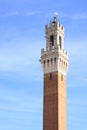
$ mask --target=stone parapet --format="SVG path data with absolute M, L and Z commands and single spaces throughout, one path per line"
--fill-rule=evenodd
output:
M 44 51 L 44 49 L 41 50 L 41 62 L 44 74 L 45 73 L 49 73 L 57 71 L 61 72 L 63 75 L 66 75 L 68 68 L 69 65 L 68 60 L 69 60 L 67 51 L 58 49 L 59 48 L 54 48 L 56 49 L 51 49 L 51 51 Z

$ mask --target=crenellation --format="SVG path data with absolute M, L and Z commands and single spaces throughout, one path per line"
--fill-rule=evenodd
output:
M 67 63 L 68 65 L 67 61 L 63 60 L 65 59 L 58 58 L 57 56 L 55 57 L 49 57 L 49 60 L 48 58 L 44 60 L 43 59 L 42 65 L 43 63 L 43 67 L 44 73 L 49 73 L 47 72 L 51 73 L 50 72 L 58 71 L 65 75 L 66 75 L 66 73 L 68 69 L 68 67 Z
M 44 70 L 44 73 L 53 72 L 54 71 L 58 71 L 64 74 L 65 75 L 66 75 L 68 68 L 68 55 L 67 51 L 63 50 L 65 49 L 61 50 L 59 48 L 59 51 L 56 47 L 56 50 L 54 47 L 54 49 L 46 51 L 45 52 L 43 48 L 41 51 L 41 62 L 43 65 L 45 60 L 45 64 L 48 64 L 46 66 L 42 65 L 44 66 L 43 72 Z M 55 61 L 56 58 L 56 63 Z M 67 63 L 67 67 L 66 65 Z

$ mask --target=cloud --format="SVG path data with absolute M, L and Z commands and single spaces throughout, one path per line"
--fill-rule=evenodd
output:
M 72 19 L 77 20 L 87 20 L 87 13 L 79 13 L 74 15 L 73 14 Z
M 23 11 L 25 12 L 20 11 L 22 12 L 16 11 L 12 12 L 7 12 L 3 14 L 0 14 L 0 17 L 5 17 L 16 16 L 20 16 L 18 15 L 23 16 L 29 16 L 42 14 L 42 12 L 40 11 Z
M 12 99 L 14 100 L 10 99 L 9 100 L 7 99 L 4 101 L 2 102 L 4 103 L 0 103 L 0 110 L 8 111 L 23 112 L 31 112 L 29 113 L 33 112 L 31 113 L 39 112 L 39 111 L 42 107 L 42 99 L 40 98 L 36 98 L 34 95 L 34 98 L 30 97 L 29 96 L 29 100 L 26 99 L 25 101 L 22 97 L 19 101 L 16 97 L 17 100 Z M 5 97 L 7 98 L 9 97 Z M 0 101 L 1 102 L 1 99 Z
M 39 60 L 40 56 L 40 47 L 38 47 L 38 44 L 34 45 L 33 46 L 33 42 L 31 45 L 26 43 L 27 44 L 19 44 L 11 45 L 7 47 L 5 46 L 0 48 L 0 74 L 1 72 L 0 76 L 0 80 L 1 79 L 5 78 L 10 79 L 9 77 L 16 79 L 14 78 L 20 78 L 19 82 L 22 78 L 23 80 L 21 81 L 30 81 L 30 80 L 33 75 L 34 79 L 34 80 L 38 80 L 42 78 L 38 75 L 40 74 L 41 75 L 40 73 L 42 68 L 41 67 Z
M 12 40 L 11 44 L 9 43 L 2 45 L 0 45 L 0 64 L 1 62 L 0 67 L 0 71 L 3 70 L 8 70 L 6 71 L 14 69 L 15 72 L 17 68 L 16 68 L 17 66 L 20 71 L 21 68 L 20 67 L 29 65 L 30 66 L 34 64 L 35 64 L 36 61 L 39 62 L 40 52 L 40 46 L 39 48 L 38 44 L 34 44 L 33 42 L 27 41 L 25 40 L 26 43 L 22 43 L 24 42 L 19 40 L 20 41 L 17 41 L 21 43 L 16 43 L 14 44 Z M 30 42 L 31 44 L 28 43 Z M 23 38 L 22 40 L 24 40 Z
M 78 38 L 77 36 L 77 39 L 69 40 L 66 41 L 67 45 L 66 43 L 67 47 L 66 47 L 69 53 L 69 68 L 67 76 L 67 86 L 69 90 L 72 89 L 79 89 L 79 88 L 83 90 L 84 87 L 84 89 L 86 88 L 87 80 L 86 81 L 87 77 L 87 68 L 86 70 L 87 64 L 87 59 L 86 61 L 87 57 L 86 59 L 87 55 L 87 42 L 86 44 L 87 38 L 85 37 L 80 37 Z M 73 78 L 73 82 L 72 80 Z
M 37 81 L 39 76 L 38 77 L 40 70 L 41 72 L 41 66 L 39 61 L 41 49 L 41 45 L 42 41 L 38 41 L 37 37 L 34 39 L 28 35 L 29 36 L 26 36 L 17 32 L 16 34 L 16 31 L 12 30 L 13 31 L 8 31 L 2 34 L 2 39 L 0 43 L 1 43 L 0 46 L 0 79 L 3 78 L 9 78 L 10 80 L 9 76 L 16 78 L 16 75 L 18 78 L 18 76 L 23 79 L 25 80 L 27 79 L 28 81 L 30 76 L 29 74 L 33 75 L 35 80 L 37 77 Z M 8 42 L 8 39 L 12 39 L 10 40 Z
M 7 87 L 9 86 L 5 86 L 1 87 L 0 85 L 0 110 L 7 111 L 27 112 L 36 113 L 34 112 L 39 112 L 39 111 L 42 107 L 42 98 L 41 98 L 42 96 L 38 94 L 37 96 L 34 91 L 33 94 L 29 92 L 31 91 L 30 89 L 32 88 L 27 88 L 25 84 L 25 86 L 23 89 L 21 85 L 20 89 L 17 87 L 13 88 Z
M 27 30 L 25 33 L 26 28 L 23 32 L 16 32 L 18 31 L 13 29 L 11 30 L 7 30 L 3 32 L 5 33 L 1 33 L 2 35 L 1 34 L 2 39 L 0 41 L 1 45 L 0 43 L 0 79 L 5 79 L 12 80 L 14 79 L 15 81 L 19 79 L 19 81 L 29 82 L 32 81 L 32 75 L 34 81 L 36 80 L 40 80 L 41 78 L 41 69 L 42 71 L 41 65 L 39 61 L 40 56 L 41 48 L 43 41 L 39 40 L 39 37 L 37 40 L 37 34 L 38 34 L 41 32 L 37 33 L 37 30 L 31 28 L 30 31 L 30 33 L 28 29 Z M 35 32 L 35 34 L 34 34 L 31 36 L 31 32 Z M 34 38 L 33 39 L 33 35 L 36 37 Z
M 74 20 L 87 20 L 87 13 L 85 12 L 78 13 L 69 15 L 70 14 L 66 14 L 59 12 L 58 15 L 60 18 L 66 18 Z
M 70 97 L 68 98 L 67 103 L 70 106 L 86 107 L 87 106 L 87 102 L 86 102 L 86 94 L 83 95 L 81 95 L 77 93 L 77 96 L 78 96 L 77 98 L 74 97 L 74 98 Z M 80 91 L 80 90 L 79 90 Z M 79 93 L 80 93 L 80 92 Z

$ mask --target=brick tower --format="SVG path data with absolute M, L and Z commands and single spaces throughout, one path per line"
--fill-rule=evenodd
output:
M 64 49 L 64 28 L 59 22 L 57 18 L 57 16 L 55 16 L 51 22 L 50 23 L 50 24 L 45 26 L 46 36 L 46 50 L 45 52 L 43 48 L 41 51 L 41 62 L 43 70 L 44 76 L 44 96 L 43 113 L 43 130 L 67 130 L 66 123 L 66 75 L 68 68 L 69 61 L 67 52 Z

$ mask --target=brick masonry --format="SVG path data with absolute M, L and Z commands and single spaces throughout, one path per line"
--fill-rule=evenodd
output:
M 43 114 L 43 130 L 66 130 L 66 77 L 60 73 L 56 71 L 57 72 L 47 73 L 49 74 L 44 74 L 44 102 L 43 107 L 44 105 Z

